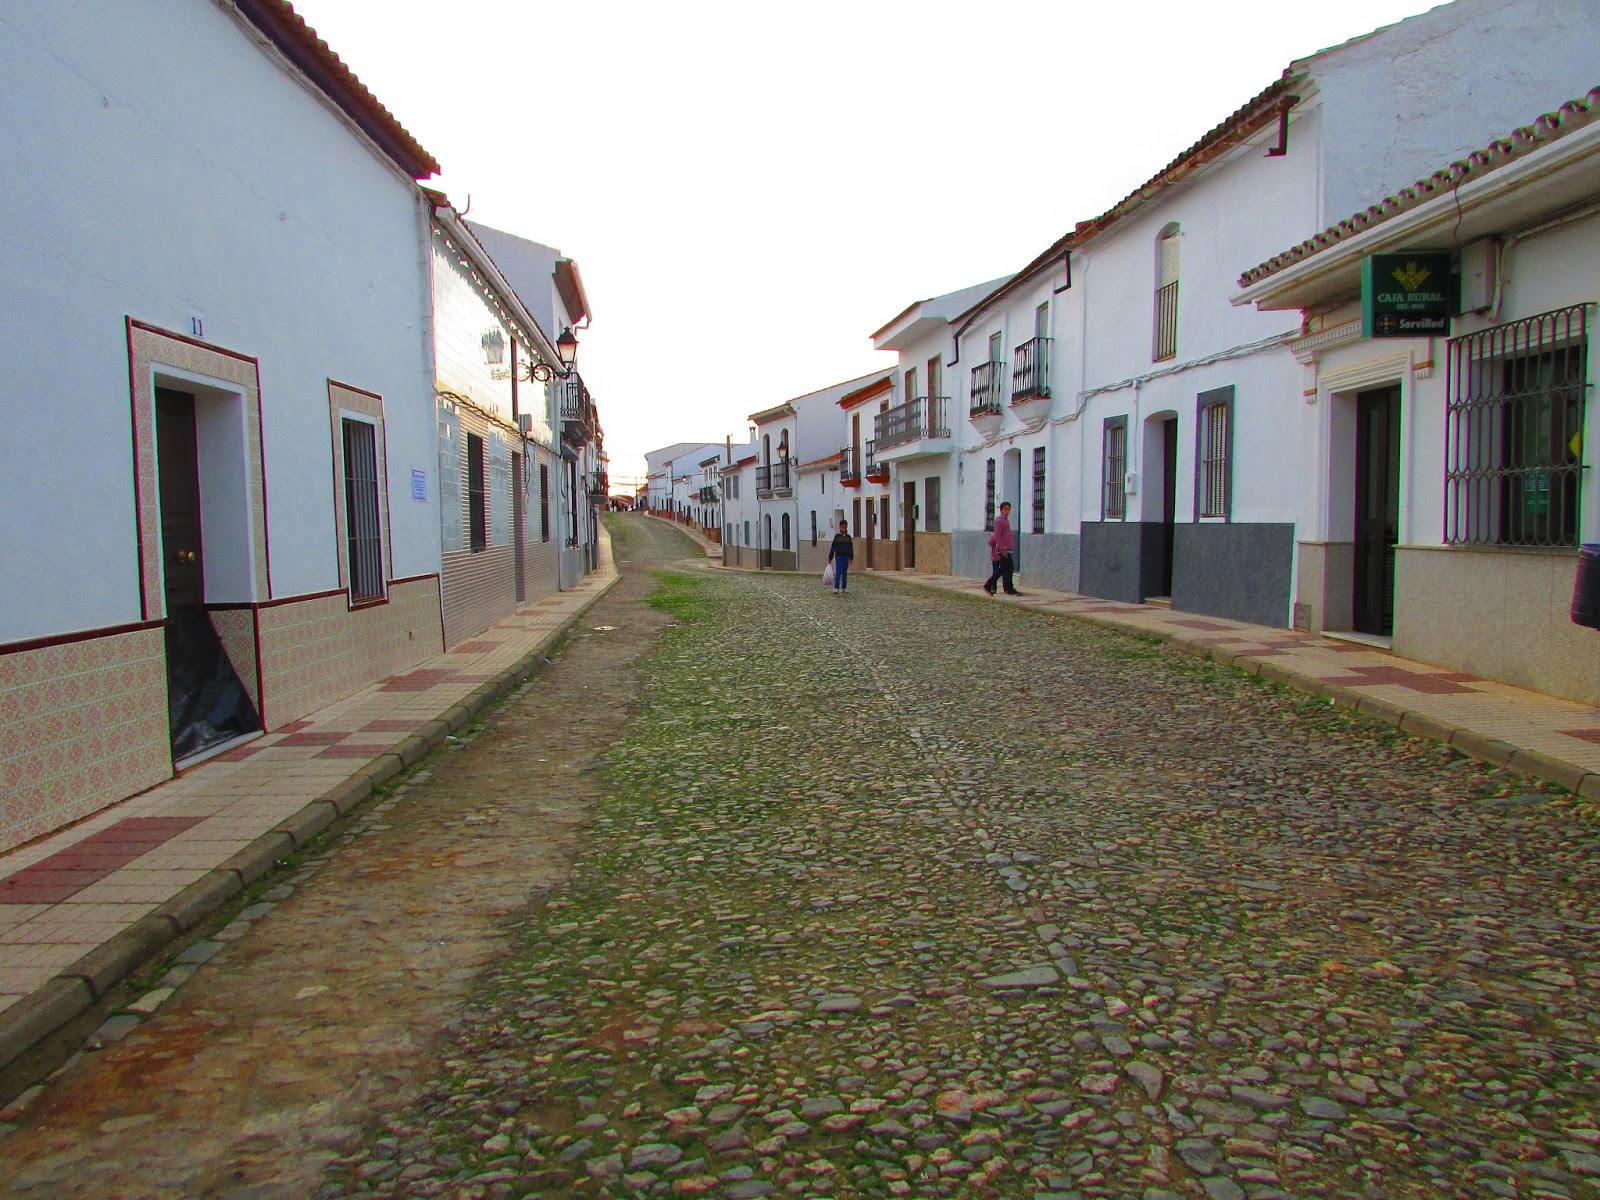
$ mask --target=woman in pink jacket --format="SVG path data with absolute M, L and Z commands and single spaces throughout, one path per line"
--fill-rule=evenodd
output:
M 1015 568 L 1014 554 L 1016 545 L 1009 519 L 1012 505 L 1008 502 L 1002 502 L 989 542 L 994 571 L 983 587 L 991 596 L 995 594 L 997 581 L 1003 581 L 1004 590 L 1007 595 L 1021 595 L 1014 585 L 1013 575 Z

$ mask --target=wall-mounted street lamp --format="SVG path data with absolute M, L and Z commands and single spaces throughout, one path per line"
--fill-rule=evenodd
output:
M 555 343 L 561 365 L 559 371 L 543 361 L 533 364 L 518 364 L 527 370 L 525 378 L 531 381 L 546 382 L 558 374 L 564 378 L 571 373 L 575 364 L 578 342 L 570 326 L 567 326 Z

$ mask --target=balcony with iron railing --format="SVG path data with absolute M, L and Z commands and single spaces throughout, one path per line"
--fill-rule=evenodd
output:
M 790 462 L 785 459 L 773 463 L 758 465 L 756 469 L 757 492 L 759 499 L 767 499 L 778 493 L 788 494 L 791 487 Z
M 860 456 L 858 451 L 850 447 L 841 448 L 839 455 L 841 485 L 847 487 L 859 487 L 862 481 Z
M 718 488 L 714 485 L 703 485 L 699 490 L 699 500 L 703 503 L 715 503 L 718 499 Z
M 867 481 L 877 483 L 887 482 L 889 477 L 889 467 L 887 463 L 879 461 L 877 454 L 876 440 L 870 440 L 865 443 L 864 453 L 865 463 L 865 477 Z
M 969 416 L 975 418 L 1001 415 L 1003 411 L 1006 365 L 1001 362 L 985 362 L 971 369 Z
M 576 446 L 587 445 L 598 433 L 598 423 L 591 395 L 579 376 L 575 373 L 565 382 L 560 394 L 560 411 L 563 439 Z
M 947 449 L 940 441 L 950 437 L 948 418 L 949 401 L 946 396 L 917 397 L 877 415 L 874 424 L 877 456 L 880 461 L 889 462 Z
M 1052 339 L 1043 336 L 1034 338 L 1015 349 L 1011 386 L 1011 403 L 1015 405 L 1032 399 L 1048 399 L 1050 395 L 1049 380 L 1049 364 Z

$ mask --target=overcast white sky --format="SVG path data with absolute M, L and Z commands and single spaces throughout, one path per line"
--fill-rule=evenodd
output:
M 801 6 L 736 0 L 586 0 L 558 5 L 534 0 L 293 0 L 297 10 L 445 168 L 435 183 L 474 219 L 559 248 L 578 262 L 594 309 L 592 329 L 580 332 L 579 367 L 598 403 L 614 480 L 643 473 L 643 452 L 674 441 L 743 439 L 749 413 L 894 362 L 871 348 L 870 334 L 911 302 L 1006 274 L 1019 268 L 1077 222 L 1104 211 L 1281 73 L 1291 60 L 1432 7 L 1430 0 L 1349 0 L 1336 6 L 1274 0 L 987 0 L 810 0 Z

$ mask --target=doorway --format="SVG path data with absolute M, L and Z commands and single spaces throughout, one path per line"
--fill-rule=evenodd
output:
M 200 456 L 195 394 L 157 386 L 155 400 L 158 489 L 160 504 L 161 557 L 165 606 L 164 634 L 167 664 L 170 741 L 174 762 L 180 764 L 220 745 L 261 729 L 261 721 L 229 658 L 205 608 L 205 570 Z
M 902 486 L 902 520 L 901 524 L 903 543 L 901 565 L 906 569 L 914 569 L 915 564 L 916 488 L 914 482 L 904 482 Z
M 524 455 L 514 451 L 510 454 L 513 501 L 512 511 L 515 582 L 515 600 L 521 604 L 526 598 L 525 565 L 525 500 Z
M 1398 541 L 1400 431 L 1400 390 L 1396 386 L 1358 393 L 1356 400 L 1356 429 L 1353 628 L 1357 632 L 1388 638 L 1393 633 L 1395 548 Z
M 1170 598 L 1173 590 L 1174 574 L 1178 448 L 1178 420 L 1175 415 L 1162 420 L 1160 429 L 1161 447 L 1161 484 L 1162 488 L 1160 562 L 1159 595 Z

